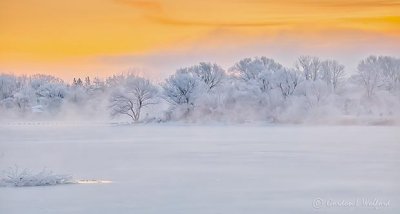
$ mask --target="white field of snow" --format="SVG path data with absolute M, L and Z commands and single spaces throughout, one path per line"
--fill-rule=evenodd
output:
M 16 165 L 35 171 L 40 171 L 45 167 L 57 173 L 71 175 L 76 179 L 90 180 L 94 179 L 110 181 L 110 183 L 74 184 L 34 187 L 0 187 L 0 213 L 8 214 L 19 213 L 41 214 L 54 213 L 97 213 L 196 214 L 220 214 L 314 213 L 400 213 L 400 127 L 392 126 L 219 126 L 158 125 L 125 126 L 94 124 L 63 124 L 31 124 L 5 124 L 0 126 L 0 170 Z

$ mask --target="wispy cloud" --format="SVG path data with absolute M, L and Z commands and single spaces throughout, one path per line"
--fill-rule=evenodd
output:
M 142 10 L 142 11 L 147 19 L 156 23 L 165 25 L 184 26 L 196 26 L 219 27 L 258 27 L 281 26 L 287 24 L 287 22 L 278 21 L 274 20 L 254 21 L 253 22 L 247 21 L 222 21 L 204 20 L 204 17 L 196 20 L 188 18 L 173 18 L 167 14 L 174 13 L 170 11 L 166 11 L 162 3 L 158 1 L 150 0 L 112 0 L 119 4 L 126 5 L 135 9 Z
M 400 6 L 400 1 L 398 0 L 350 0 L 352 1 L 346 0 L 332 0 L 324 1 L 310 0 L 306 0 L 309 4 L 321 6 L 325 7 L 340 8 L 345 8 L 354 7 L 358 8 L 375 7 L 381 7 L 396 6 Z M 300 1 L 295 1 L 298 2 L 302 2 Z
M 228 22 L 211 21 L 193 20 L 183 20 L 171 18 L 160 16 L 149 16 L 148 18 L 153 21 L 158 23 L 167 25 L 186 26 L 199 26 L 220 27 L 261 27 L 280 26 L 288 24 L 287 22 L 277 21 L 269 21 L 247 22 L 234 22 L 236 21 Z
M 298 5 L 302 5 L 302 7 L 322 7 L 343 8 L 356 7 L 360 8 L 371 7 L 381 7 L 396 6 L 400 6 L 400 0 L 284 0 L 276 1 L 256 0 L 236 0 L 236 2 L 240 2 L 248 4 L 253 4 L 276 5 L 292 5 L 290 4 Z
M 359 17 L 343 18 L 343 20 L 350 21 L 358 22 L 371 23 L 383 23 L 398 24 L 400 30 L 400 16 L 377 16 L 375 17 Z
M 160 2 L 147 0 L 112 0 L 116 3 L 126 5 L 133 8 L 143 10 L 146 12 L 152 13 L 156 13 L 163 12 L 164 10 L 162 5 Z
M 188 3 L 172 0 L 168 1 L 148 0 L 112 0 L 117 3 L 125 5 L 141 11 L 144 18 L 158 24 L 164 25 L 188 27 L 192 26 L 207 27 L 252 27 L 257 28 L 283 26 L 293 26 L 299 24 L 321 24 L 322 22 L 333 23 L 350 21 L 354 23 L 370 22 L 375 24 L 384 23 L 399 23 L 398 18 L 393 12 L 397 7 L 400 11 L 400 0 L 355 0 L 351 1 L 347 0 L 282 0 L 278 2 L 265 0 L 237 0 L 233 2 L 242 6 L 229 7 L 228 3 L 232 3 L 232 0 L 221 0 L 217 2 L 209 2 L 209 6 L 206 4 L 208 0 L 202 0 L 203 4 L 199 4 L 199 0 Z M 226 8 L 220 11 L 222 17 L 214 16 L 219 9 L 214 8 Z M 170 5 L 182 4 L 179 10 Z M 375 13 L 377 9 L 383 10 L 385 13 Z M 349 10 L 359 11 L 348 15 Z M 254 9 L 254 13 L 250 14 L 250 8 Z M 209 16 L 203 13 L 209 11 Z M 367 11 L 375 11 L 373 14 Z M 244 10 L 238 10 L 242 7 Z M 270 11 L 268 14 L 264 11 Z M 191 7 L 188 5 L 196 5 Z M 368 17 L 370 13 L 371 17 Z

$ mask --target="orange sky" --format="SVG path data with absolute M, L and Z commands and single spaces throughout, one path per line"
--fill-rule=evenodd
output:
M 132 69 L 138 69 L 155 77 L 160 73 L 172 73 L 172 69 L 202 60 L 211 60 L 229 64 L 246 54 L 250 56 L 262 54 L 288 61 L 294 59 L 294 54 L 314 53 L 329 57 L 351 54 L 356 61 L 364 52 L 400 55 L 400 0 L 279 0 L 132 0 L 0 0 L 0 72 L 23 74 L 47 73 L 66 78 L 82 75 L 103 76 Z

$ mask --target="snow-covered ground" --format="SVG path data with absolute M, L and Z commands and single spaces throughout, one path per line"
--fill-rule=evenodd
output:
M 219 213 L 223 214 L 310 213 L 400 213 L 400 127 L 364 126 L 319 127 L 315 126 L 216 126 L 150 125 L 142 126 L 87 124 L 5 124 L 0 126 L 0 170 L 16 165 L 38 172 L 46 167 L 56 173 L 72 175 L 76 179 L 88 179 L 109 180 L 113 183 L 93 184 L 71 184 L 36 187 L 0 187 L 0 213 L 8 214 L 17 213 L 85 213 L 208 214 Z

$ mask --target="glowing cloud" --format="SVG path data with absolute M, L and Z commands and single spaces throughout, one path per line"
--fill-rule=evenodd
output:
M 78 0 L 63 1 L 43 0 L 1 0 L 0 5 L 0 72 L 29 73 L 35 71 L 47 72 L 66 77 L 74 75 L 66 73 L 71 71 L 91 73 L 99 68 L 98 64 L 94 65 L 91 59 L 98 56 L 140 55 L 145 56 L 182 50 L 191 51 L 196 47 L 196 53 L 213 49 L 212 54 L 238 43 L 242 44 L 237 48 L 250 47 L 256 43 L 264 47 L 272 45 L 286 47 L 288 40 L 308 44 L 313 41 L 312 45 L 303 48 L 303 52 L 320 48 L 325 49 L 336 49 L 345 40 L 347 46 L 342 48 L 360 47 L 361 42 L 374 38 L 387 38 L 379 49 L 384 50 L 389 46 L 397 47 L 400 42 L 400 0 L 358 0 L 354 1 L 342 0 L 283 0 L 279 1 L 265 0 L 222 0 L 218 1 L 204 0 Z M 113 65 L 109 72 L 117 72 L 124 67 Z M 225 31 L 223 35 L 212 33 L 220 30 Z M 284 34 L 285 39 L 275 39 Z M 233 52 L 241 52 L 238 48 Z M 134 67 L 140 63 L 129 65 Z

